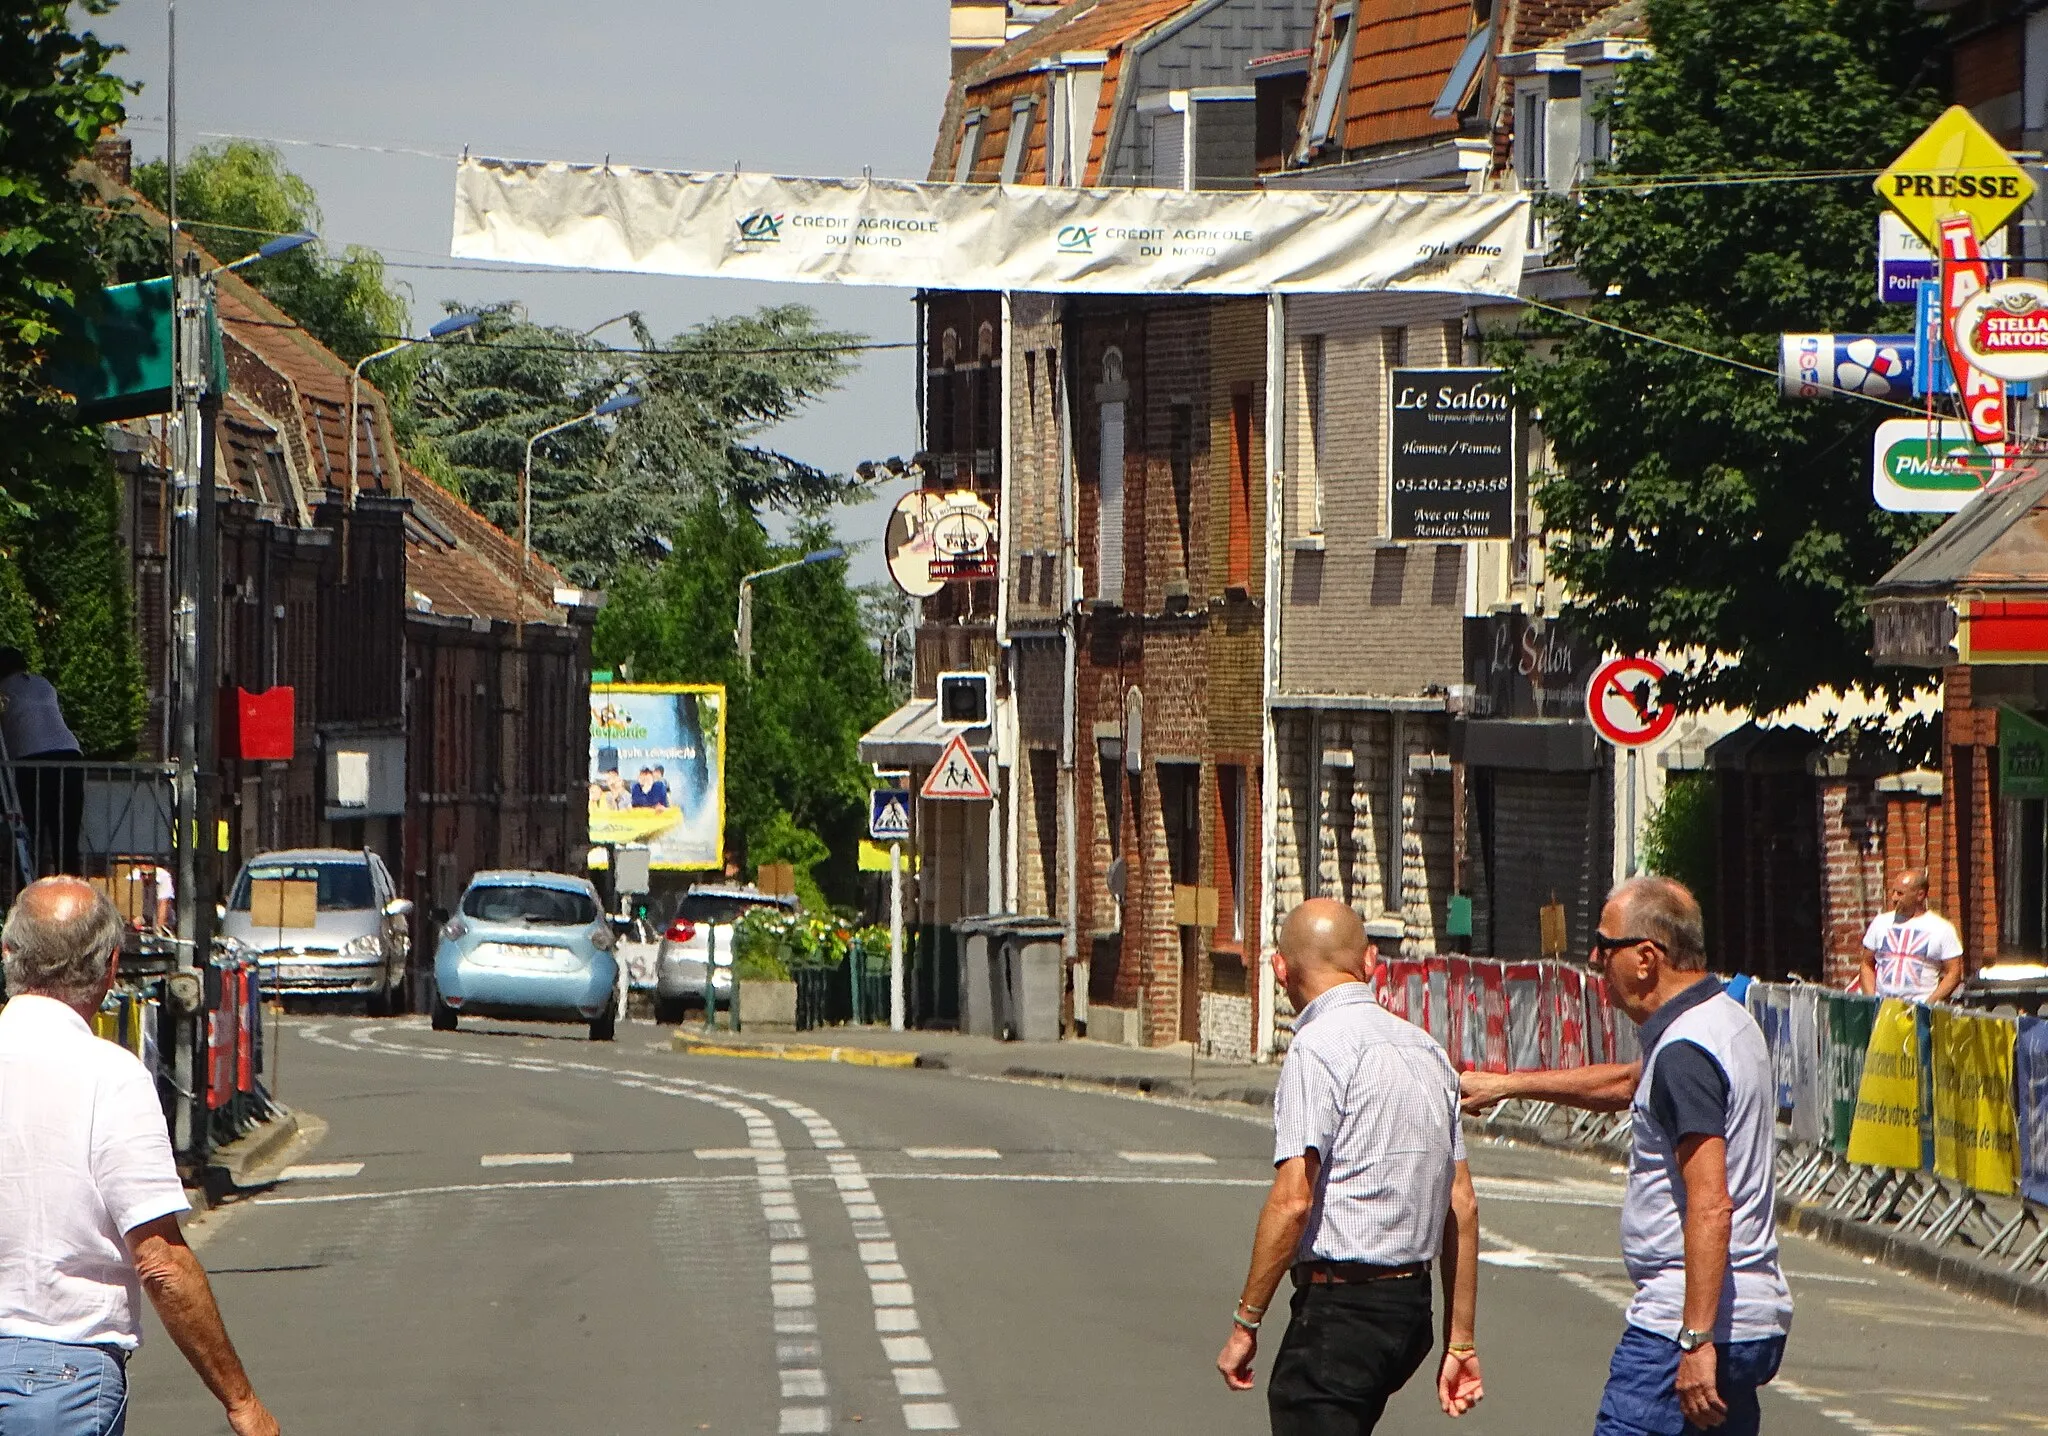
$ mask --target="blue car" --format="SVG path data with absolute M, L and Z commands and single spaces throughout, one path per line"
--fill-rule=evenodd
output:
M 436 1030 L 455 1030 L 460 1014 L 588 1022 L 592 1041 L 612 1041 L 619 1007 L 619 969 L 612 952 L 614 938 L 595 889 L 587 880 L 562 874 L 527 871 L 490 871 L 476 874 L 462 895 L 457 913 L 443 921 L 435 959 L 436 996 L 431 1023 Z

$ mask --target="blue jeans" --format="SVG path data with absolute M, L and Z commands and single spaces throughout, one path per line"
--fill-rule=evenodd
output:
M 54 1343 L 30 1338 L 0 1337 L 0 1436 L 124 1436 L 126 1409 L 124 1360 L 109 1348 Z
M 1691 1436 L 1700 1430 L 1684 1422 L 1675 1385 L 1681 1353 L 1676 1342 L 1631 1325 L 1616 1347 L 1594 1427 L 1595 1436 Z M 1758 1389 L 1776 1376 L 1785 1348 L 1785 1337 L 1734 1343 L 1717 1343 L 1717 1389 L 1728 1410 L 1724 1425 L 1714 1429 L 1715 1436 L 1755 1436 L 1761 1427 Z

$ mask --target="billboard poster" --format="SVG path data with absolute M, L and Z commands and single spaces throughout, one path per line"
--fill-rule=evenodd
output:
M 1512 398 L 1498 370 L 1468 368 L 1396 369 L 1390 373 L 1389 536 L 1396 541 L 1442 541 L 1508 539 L 1514 534 L 1515 419 Z
M 589 839 L 593 846 L 647 844 L 652 868 L 675 870 L 719 870 L 723 863 L 723 848 L 726 694 L 721 685 L 633 684 L 593 684 L 590 691 Z

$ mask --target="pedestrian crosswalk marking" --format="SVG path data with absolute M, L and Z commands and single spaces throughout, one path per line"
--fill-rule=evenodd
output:
M 907 1157 L 922 1160 L 1000 1160 L 1001 1154 L 998 1150 L 986 1147 L 956 1147 L 935 1146 L 931 1147 L 907 1147 L 902 1150 Z
M 1217 1160 L 1206 1153 L 1193 1152 L 1141 1151 L 1126 1150 L 1117 1153 L 1122 1159 L 1133 1164 L 1154 1165 L 1214 1165 Z
M 279 1177 L 281 1181 L 347 1179 L 358 1175 L 365 1169 L 362 1162 L 339 1161 L 324 1163 L 300 1164 L 286 1167 Z
M 532 1165 L 572 1165 L 574 1160 L 573 1154 L 565 1152 L 549 1153 L 504 1153 L 483 1155 L 480 1159 L 480 1165 L 484 1168 L 496 1168 Z

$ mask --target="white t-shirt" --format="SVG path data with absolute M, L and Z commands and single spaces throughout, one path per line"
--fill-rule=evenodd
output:
M 56 691 L 47 678 L 22 671 L 0 680 L 0 737 L 4 737 L 9 759 L 21 760 L 44 754 L 76 753 L 80 746 L 64 721 Z
M 1962 956 L 1963 946 L 1952 923 L 1930 910 L 1908 920 L 1898 921 L 1892 911 L 1881 914 L 1869 924 L 1861 945 L 1873 954 L 1879 996 L 1925 1000 L 1935 989 L 1944 963 Z
M 162 1216 L 188 1210 L 155 1086 L 134 1054 L 95 1036 L 76 1012 L 51 998 L 21 994 L 0 1009 L 0 1335 L 133 1349 L 140 1345 L 140 1286 L 123 1234 Z

